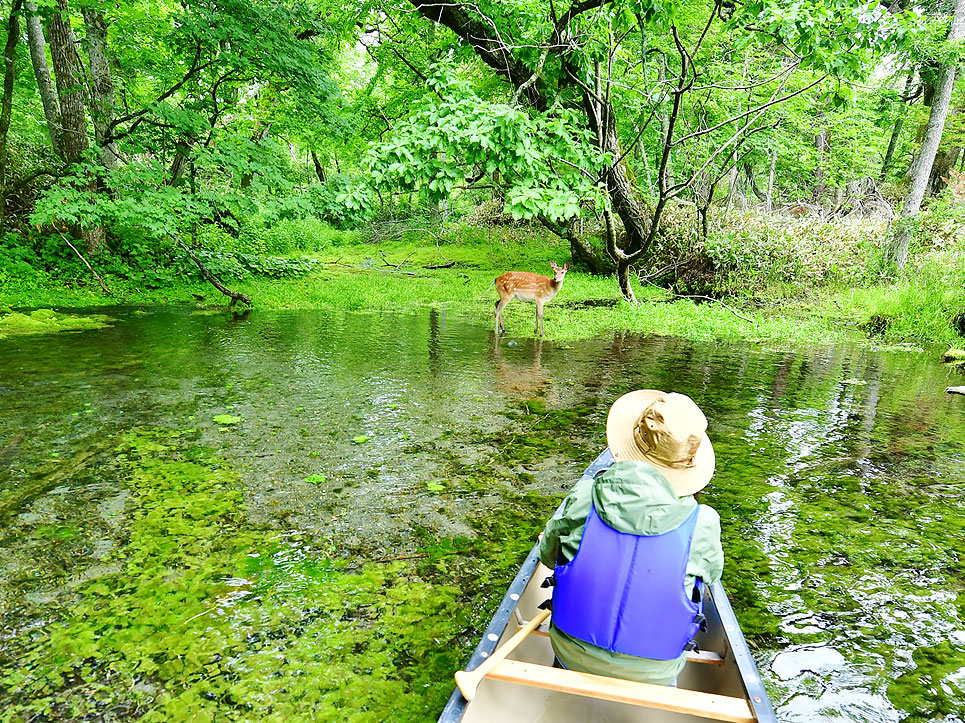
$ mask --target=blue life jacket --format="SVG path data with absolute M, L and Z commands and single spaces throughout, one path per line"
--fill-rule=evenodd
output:
M 591 507 L 577 553 L 570 562 L 556 567 L 552 609 L 552 623 L 564 633 L 610 651 L 640 657 L 659 660 L 673 660 L 689 648 L 702 620 L 702 602 L 694 602 L 686 592 L 685 575 L 700 505 L 677 528 L 662 534 L 649 536 L 623 533 L 608 526 Z M 695 597 L 700 599 L 701 581 L 698 577 Z

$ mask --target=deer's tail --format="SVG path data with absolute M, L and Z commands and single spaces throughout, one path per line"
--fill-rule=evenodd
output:
M 487 286 L 487 290 L 493 287 L 496 281 L 495 277 L 494 279 L 489 286 L 488 288 Z

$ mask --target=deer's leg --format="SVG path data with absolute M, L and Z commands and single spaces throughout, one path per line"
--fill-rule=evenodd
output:
M 505 327 L 502 318 L 502 311 L 512 298 L 511 297 L 504 300 L 501 298 L 496 302 L 495 309 L 495 321 L 496 327 L 495 331 L 497 335 L 500 331 L 505 332 Z
M 539 301 L 536 302 L 537 308 L 536 328 L 534 331 L 534 335 L 543 335 L 543 303 Z

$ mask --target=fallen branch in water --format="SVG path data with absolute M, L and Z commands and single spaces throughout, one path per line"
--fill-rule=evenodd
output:
M 232 299 L 230 306 L 234 306 L 239 301 L 251 306 L 252 302 L 250 298 L 239 292 L 233 292 L 226 287 L 209 271 L 184 242 L 179 239 L 176 241 L 186 252 L 199 268 L 207 280 L 221 292 Z
M 383 251 L 379 250 L 383 261 L 383 265 L 400 270 L 405 264 L 412 255 L 412 253 L 408 254 L 399 264 L 393 264 L 388 261 Z

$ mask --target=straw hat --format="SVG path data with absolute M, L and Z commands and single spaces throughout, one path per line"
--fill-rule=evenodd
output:
M 656 390 L 639 390 L 623 395 L 613 404 L 608 415 L 606 430 L 607 442 L 615 461 L 640 460 L 648 462 L 664 475 L 679 496 L 691 495 L 705 487 L 713 475 L 715 467 L 715 453 L 706 432 L 707 422 L 705 415 L 690 397 L 677 393 L 667 393 Z

